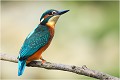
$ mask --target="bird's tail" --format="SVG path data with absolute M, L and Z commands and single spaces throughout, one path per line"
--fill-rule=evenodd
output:
M 26 64 L 26 60 L 18 60 L 18 76 L 22 75 L 24 71 Z

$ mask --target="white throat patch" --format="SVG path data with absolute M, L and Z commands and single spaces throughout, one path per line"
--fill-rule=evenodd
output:
M 61 15 L 55 15 L 57 16 L 52 16 L 54 17 L 50 18 L 48 22 L 55 22 L 56 23 L 58 19 L 60 16 Z
M 57 15 L 52 17 L 48 20 L 47 25 L 50 26 L 55 26 L 56 23 L 60 16 L 61 15 Z

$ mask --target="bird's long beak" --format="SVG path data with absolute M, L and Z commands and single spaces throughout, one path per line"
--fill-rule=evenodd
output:
M 63 11 L 59 11 L 59 15 L 61 15 L 69 11 L 70 10 L 61 10 Z

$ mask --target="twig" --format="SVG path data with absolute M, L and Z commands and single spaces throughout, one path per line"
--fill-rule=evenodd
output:
M 83 75 L 94 78 L 102 80 L 120 80 L 119 78 L 109 75 L 105 73 L 94 70 L 87 68 L 84 64 L 82 67 L 78 67 L 73 65 L 67 65 L 54 63 L 48 62 L 43 63 L 45 64 L 41 64 L 41 61 L 34 61 L 30 62 L 27 66 L 30 67 L 35 67 L 48 69 L 52 70 L 50 69 L 55 70 L 59 70 L 71 72 L 81 75 Z M 16 57 L 10 56 L 6 54 L 0 53 L 0 60 L 8 61 L 17 63 L 18 61 Z

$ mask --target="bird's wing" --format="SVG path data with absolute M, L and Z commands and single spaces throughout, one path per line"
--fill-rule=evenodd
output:
M 40 25 L 39 24 L 37 28 L 35 28 L 35 30 L 30 33 L 24 42 L 22 47 L 20 51 L 20 53 L 18 57 L 19 60 L 23 60 L 26 59 L 37 51 L 42 47 L 47 44 L 48 41 L 50 37 L 50 34 L 48 28 L 44 26 Z

